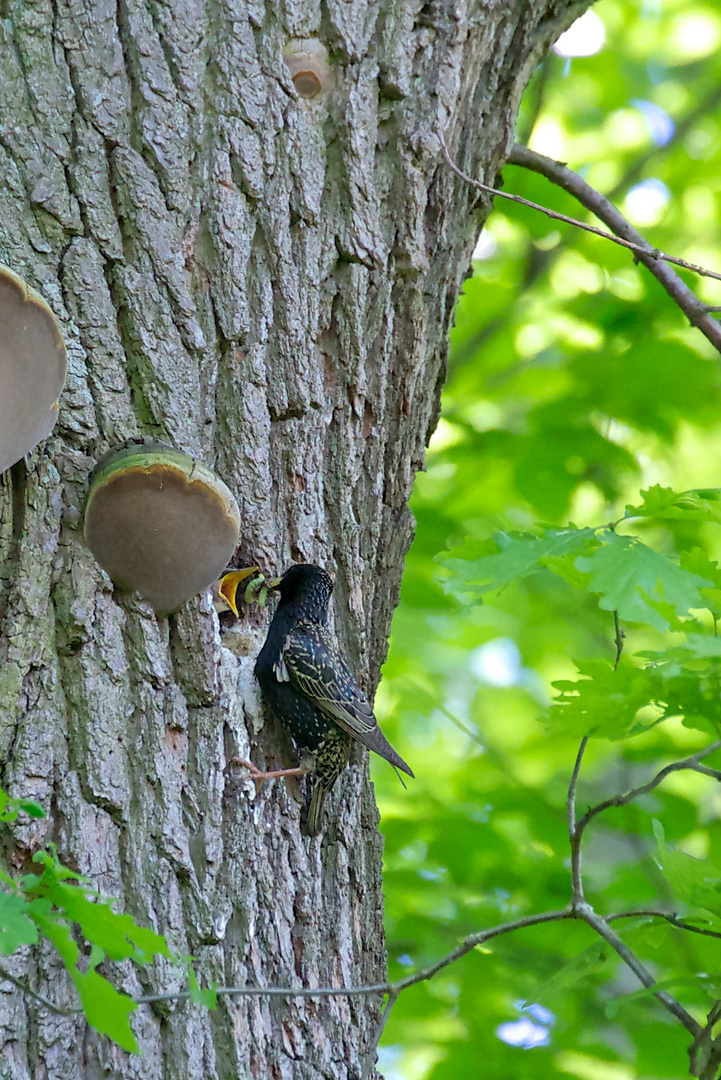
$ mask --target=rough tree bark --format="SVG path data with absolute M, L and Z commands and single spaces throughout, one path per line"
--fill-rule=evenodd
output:
M 119 597 L 81 542 L 80 515 L 90 469 L 101 453 L 129 436 L 158 435 L 215 467 L 239 499 L 243 524 L 237 561 L 273 570 L 301 557 L 335 570 L 338 630 L 368 691 L 375 689 L 413 525 L 407 498 L 438 415 L 450 320 L 480 225 L 489 210 L 445 168 L 436 135 L 440 129 L 462 169 L 492 184 L 509 150 L 520 95 L 539 55 L 586 5 L 586 0 L 407 0 L 262 3 L 250 0 L 0 0 L 0 259 L 40 290 L 58 315 L 68 344 L 70 371 L 55 435 L 0 481 L 0 747 L 4 787 L 42 802 L 50 817 L 14 829 L 14 865 L 49 840 L 103 892 L 197 960 L 202 977 L 223 984 L 359 985 L 384 978 L 380 835 L 364 751 L 330 799 L 328 828 L 320 841 L 300 836 L 298 807 L 281 782 L 260 792 L 227 764 L 233 753 L 278 762 L 278 733 L 264 724 L 251 667 L 267 626 L 264 611 L 247 616 L 228 651 L 208 597 L 191 602 L 175 617 L 157 620 L 143 603 Z M 138 1009 L 133 1022 L 144 1056 L 127 1056 L 76 1019 L 52 1016 L 4 982 L 0 986 L 0 1077 L 20 1080 L 358 1077 L 378 1018 L 379 999 L 223 999 L 214 1014 L 185 1005 Z M 281 54 L 290 38 L 318 37 L 330 49 L 333 88 L 308 102 L 296 96 Z M 13 972 L 59 1003 L 76 1003 L 52 950 L 40 948 L 12 959 Z M 163 964 L 148 972 L 116 968 L 117 984 L 132 994 L 181 988 L 181 975 Z

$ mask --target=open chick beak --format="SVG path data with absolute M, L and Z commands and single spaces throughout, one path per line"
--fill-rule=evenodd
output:
M 240 617 L 237 604 L 237 596 L 238 590 L 242 582 L 255 573 L 259 572 L 259 567 L 251 567 L 227 572 L 220 578 L 217 588 L 218 594 L 221 600 L 232 611 L 236 618 Z

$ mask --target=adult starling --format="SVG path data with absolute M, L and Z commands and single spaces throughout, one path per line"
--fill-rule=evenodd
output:
M 413 773 L 383 735 L 371 707 L 339 652 L 337 644 L 327 625 L 328 607 L 333 587 L 332 580 L 326 571 L 313 564 L 297 564 L 269 584 L 280 591 L 280 601 L 254 669 L 271 710 L 286 727 L 303 756 L 312 755 L 313 769 L 304 766 L 287 772 L 311 772 L 311 792 L 304 829 L 307 835 L 316 836 L 320 830 L 325 797 L 347 764 L 354 738 L 412 777 Z

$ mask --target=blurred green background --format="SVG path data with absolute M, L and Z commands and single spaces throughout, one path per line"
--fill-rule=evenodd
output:
M 544 570 L 471 604 L 444 592 L 440 551 L 534 523 L 599 525 L 616 519 L 652 483 L 683 489 L 721 486 L 721 379 L 718 355 L 644 268 L 619 247 L 497 198 L 457 311 L 442 417 L 412 499 L 418 532 L 409 556 L 377 704 L 382 725 L 418 776 L 405 792 L 382 761 L 372 763 L 385 837 L 386 925 L 391 979 L 399 978 L 439 958 L 471 931 L 566 904 L 570 897 L 565 800 L 579 738 L 543 723 L 557 679 L 578 679 L 575 661 L 614 660 L 613 618 L 586 592 Z M 516 138 L 568 164 L 614 201 L 652 244 L 668 252 L 720 271 L 721 103 L 721 6 L 690 0 L 600 0 L 540 66 L 526 92 Z M 400 996 L 383 1036 L 379 1069 L 388 1080 L 431 1078 L 639 1080 L 687 1076 L 689 1038 L 584 925 L 563 922 L 497 939 Z M 590 826 L 584 851 L 588 897 L 602 914 L 653 905 L 689 913 L 688 896 L 661 861 L 652 822 L 661 822 L 669 845 L 704 862 L 693 863 L 715 896 L 721 877 L 721 793 L 711 778 L 682 772 L 636 803 L 606 812 Z M 579 808 L 645 781 L 661 766 L 703 746 L 711 737 L 675 718 L 627 740 L 592 739 L 579 782 Z M 703 1018 L 713 997 L 698 974 L 720 972 L 721 940 L 681 932 L 662 922 L 615 925 L 658 979 L 676 979 L 672 990 L 693 1014 Z M 671 555 L 698 545 L 715 559 L 721 554 L 719 525 L 672 522 L 642 532 L 646 542 Z M 572 198 L 535 174 L 507 165 L 504 188 L 572 216 L 592 221 Z M 676 639 L 640 625 L 627 627 L 626 656 L 666 646 Z M 721 305 L 721 283 L 684 275 L 705 303 Z

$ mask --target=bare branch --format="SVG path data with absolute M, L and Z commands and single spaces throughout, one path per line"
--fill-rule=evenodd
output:
M 490 319 L 486 324 L 462 343 L 457 343 L 455 364 L 457 365 L 476 353 L 477 349 L 507 322 L 508 313 L 521 294 L 527 292 L 542 274 L 546 273 L 562 252 L 568 248 L 573 234 L 569 231 L 552 249 L 542 252 L 535 248 L 531 248 L 531 256 L 520 283 L 520 289 L 513 302 L 506 306 L 503 313 Z M 648 164 L 661 154 L 667 155 L 673 146 L 678 143 L 699 120 L 704 118 L 721 101 L 721 86 L 714 86 L 713 91 L 698 103 L 688 114 L 677 121 L 672 136 L 663 146 L 653 145 L 633 161 L 626 172 L 605 195 L 611 202 L 625 193 L 629 187 L 637 181 Z M 489 382 L 497 383 L 508 376 L 509 372 L 521 365 L 515 364 L 505 371 L 491 376 Z M 706 305 L 707 312 L 721 311 L 721 306 Z M 517 142 L 527 144 L 528 138 L 523 135 Z
M 707 277 L 721 281 L 721 274 L 658 251 L 628 222 L 614 205 L 566 165 L 516 144 L 509 155 L 509 162 L 539 173 L 571 194 L 615 233 L 614 242 L 622 244 L 637 254 L 638 260 L 646 266 L 689 319 L 717 349 L 721 352 L 721 325 L 710 315 L 707 307 L 666 263 L 672 263 Z M 585 229 L 608 236 L 600 230 L 583 225 Z
M 443 137 L 439 134 L 439 141 L 448 165 L 459 178 L 476 189 L 526 206 L 550 217 L 607 239 L 634 252 L 639 260 L 652 272 L 689 319 L 707 338 L 721 352 L 721 327 L 710 315 L 707 307 L 665 263 L 672 263 L 705 277 L 721 280 L 721 274 L 662 252 L 648 244 L 612 204 L 564 165 L 517 145 L 512 150 L 508 161 L 540 172 L 572 193 L 619 234 L 614 234 L 562 214 L 513 194 L 499 190 L 474 179 L 461 171 L 450 156 Z
M 635 955 L 608 924 L 604 918 L 598 915 L 588 903 L 583 902 L 575 906 L 575 914 L 595 930 L 609 945 L 630 969 L 644 986 L 650 989 L 659 1002 L 696 1038 L 702 1031 L 701 1027 L 679 1002 L 664 990 L 653 990 L 656 984 L 654 978 Z
M 640 909 L 633 911 L 616 913 L 605 917 L 606 922 L 622 919 L 644 917 L 654 917 L 664 919 L 676 928 L 706 936 L 721 939 L 721 932 L 707 929 L 703 927 L 696 926 L 683 920 L 675 913 L 669 913 L 654 909 Z
M 394 983 L 371 984 L 352 987 L 270 987 L 252 986 L 215 988 L 217 996 L 302 998 L 345 997 L 383 993 L 389 996 L 370 1046 L 364 1069 L 366 1078 L 372 1070 L 376 1050 L 391 1010 L 401 992 L 416 984 L 426 981 L 479 945 L 494 938 L 533 926 L 570 919 L 579 919 L 585 922 L 608 943 L 644 986 L 648 988 L 665 1008 L 698 1040 L 704 1030 L 671 995 L 662 990 L 654 990 L 655 980 L 635 955 L 607 924 L 613 919 L 649 916 L 661 917 L 684 929 L 704 931 L 676 920 L 674 916 L 653 909 L 618 913 L 606 919 L 596 914 L 589 904 L 582 900 L 563 909 L 528 916 L 468 935 L 458 947 L 435 963 Z M 82 1014 L 83 1009 L 79 1007 L 64 1009 L 49 1001 L 0 968 L 0 976 L 7 979 L 50 1011 L 65 1016 Z M 150 1004 L 166 1001 L 188 1001 L 192 996 L 190 991 L 145 995 L 133 1000 L 135 1005 Z M 580 766 L 582 754 L 579 750 L 575 777 Z M 708 931 L 713 936 L 721 936 Z
M 356 987 L 322 987 L 316 988 L 294 987 L 250 986 L 236 987 L 216 987 L 213 992 L 219 996 L 303 998 L 343 997 L 358 995 L 381 994 L 389 994 L 394 990 L 391 983 L 361 985 Z M 161 994 L 144 995 L 134 999 L 136 1005 L 157 1003 L 167 1001 L 182 1001 L 191 999 L 192 995 L 190 991 L 180 991 Z
M 648 782 L 623 794 L 613 796 L 590 808 L 579 821 L 576 830 L 579 842 L 586 827 L 591 820 L 602 812 L 610 808 L 623 806 L 640 796 L 653 790 L 669 775 L 675 772 L 686 770 L 696 771 L 712 777 L 717 780 L 721 780 L 721 772 L 700 764 L 702 759 L 721 748 L 721 740 L 717 740 L 704 749 L 685 759 L 669 764 L 662 769 Z

